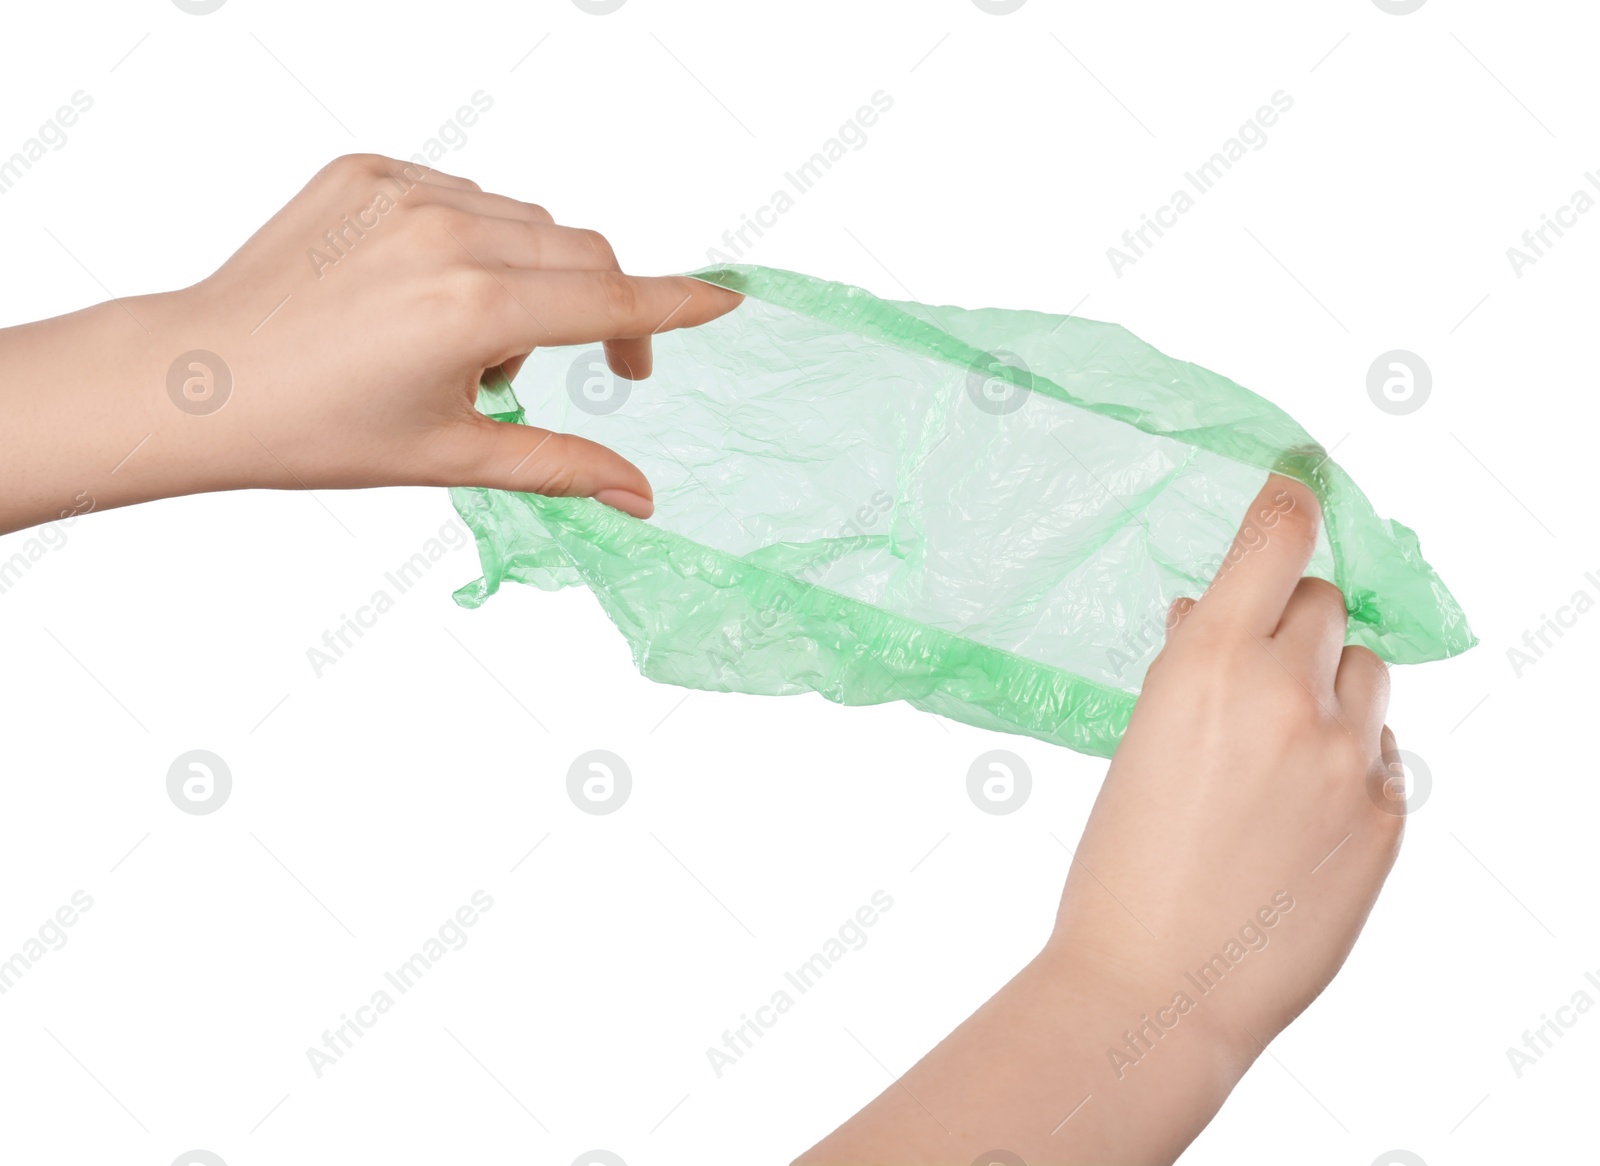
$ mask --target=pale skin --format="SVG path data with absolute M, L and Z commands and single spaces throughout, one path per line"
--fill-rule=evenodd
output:
M 623 275 L 608 242 L 597 232 L 559 225 L 538 205 L 487 192 L 467 180 L 369 154 L 332 162 L 211 276 L 188 288 L 101 304 L 72 314 L 0 331 L 0 532 L 53 520 L 88 496 L 97 510 L 181 494 L 248 488 L 345 488 L 402 485 L 477 485 L 560 495 L 589 495 L 638 517 L 649 517 L 654 503 L 644 473 L 616 454 L 583 438 L 489 421 L 472 408 L 483 372 L 501 366 L 511 375 L 535 346 L 603 342 L 613 371 L 636 379 L 650 374 L 652 334 L 706 322 L 734 308 L 742 297 L 696 279 Z M 167 378 L 174 361 L 194 349 L 218 354 L 232 373 L 233 391 L 223 408 L 202 416 L 183 411 L 169 398 Z M 344 256 L 319 268 L 308 253 L 335 254 L 324 236 L 363 214 L 372 227 L 345 235 Z
M 848 1163 L 967 1164 L 1000 1147 L 1031 1165 L 1109 1163 L 1130 1166 L 1173 1162 L 1207 1123 L 1257 1056 L 1327 986 L 1350 952 L 1399 850 L 1403 817 L 1395 796 L 1395 740 L 1384 723 L 1389 683 L 1386 666 L 1366 648 L 1345 646 L 1346 608 L 1337 587 L 1302 575 L 1314 548 L 1320 514 L 1314 495 L 1301 484 L 1273 475 L 1252 505 L 1221 571 L 1203 597 L 1174 603 L 1166 645 L 1152 667 L 1074 855 L 1052 936 L 1034 960 L 896 1083 L 797 1161 L 805 1166 Z M 1199 983 L 1189 979 L 1248 926 L 1237 960 Z M 1124 1036 L 1151 1017 L 1156 1023 L 1130 1050 Z M 1182 992 L 1194 1006 L 1173 1007 Z
M 1203 597 L 1175 602 L 1167 634 L 1077 848 L 1051 938 L 1038 956 L 897 1082 L 797 1161 L 802 1164 L 966 1164 L 1000 1148 L 1030 1164 L 1171 1163 L 1203 1128 L 1256 1057 L 1328 984 L 1350 952 L 1400 847 L 1403 802 L 1381 806 L 1370 790 L 1396 745 L 1385 724 L 1389 675 L 1372 652 L 1345 644 L 1345 601 L 1332 584 L 1304 577 L 1320 518 L 1315 496 L 1301 484 L 1273 475 L 1249 510 L 1234 550 Z M 213 275 L 188 288 L 97 305 L 69 315 L 0 330 L 0 532 L 83 511 L 213 490 L 469 485 L 593 498 L 644 519 L 654 506 L 643 472 L 611 451 L 577 437 L 490 421 L 473 409 L 481 376 L 497 367 L 512 375 L 535 346 L 601 343 L 619 376 L 648 377 L 653 334 L 707 322 L 738 306 L 740 296 L 691 278 L 625 276 L 602 235 L 557 224 L 543 208 L 375 155 L 332 162 Z M 191 349 L 222 356 L 234 383 L 225 405 L 211 412 L 184 410 L 172 401 L 168 370 Z M 364 216 L 329 265 L 307 256 L 360 211 Z

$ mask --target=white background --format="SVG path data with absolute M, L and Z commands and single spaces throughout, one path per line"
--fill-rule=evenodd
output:
M 1434 776 L 1386 892 L 1345 971 L 1251 1072 L 1185 1161 L 1364 1165 L 1399 1146 L 1435 1165 L 1579 1156 L 1600 1046 L 1594 1012 L 1518 1080 L 1505 1053 L 1600 970 L 1592 855 L 1596 795 L 1591 670 L 1600 616 L 1586 615 L 1519 679 L 1506 652 L 1600 570 L 1590 511 L 1595 406 L 1593 273 L 1600 214 L 1589 214 L 1519 279 L 1505 252 L 1600 167 L 1587 6 L 1433 2 L 1396 17 L 1370 3 L 1085 6 L 1032 1 L 1010 16 L 984 15 L 968 0 L 788 5 L 630 1 L 615 15 L 587 16 L 566 0 L 439 5 L 237 0 L 197 18 L 162 0 L 7 6 L 0 157 L 16 149 L 79 88 L 94 107 L 0 202 L 0 320 L 18 322 L 202 278 L 333 155 L 358 150 L 410 156 L 480 88 L 495 104 L 442 166 L 606 233 L 632 271 L 690 270 L 880 88 L 894 108 L 745 258 L 860 284 L 891 298 L 1071 311 L 1110 321 L 1272 397 L 1336 452 L 1382 512 L 1411 524 L 1484 642 L 1463 658 L 1397 671 L 1391 724 Z M 590 596 L 510 586 L 476 613 L 456 609 L 448 593 L 479 573 L 471 549 L 456 550 L 320 680 L 305 652 L 453 516 L 442 490 L 188 498 L 83 518 L 0 599 L 5 739 L 0 854 L 0 959 L 81 888 L 95 905 L 0 1001 L 0 1158 L 166 1164 L 193 1146 L 248 1163 L 479 1160 L 565 1163 L 598 1146 L 634 1165 L 788 1160 L 876 1093 L 1015 971 L 1042 942 L 1103 763 L 910 711 L 677 691 L 642 681 Z M 495 903 L 454 951 L 319 1080 L 305 1052 L 479 888 Z M 1117 277 L 1105 252 L 1280 88 L 1294 108 L 1147 256 Z M 895 903 L 854 951 L 719 1080 L 705 1054 L 879 888 Z M 1433 370 L 1433 396 L 1409 417 L 1380 412 L 1366 394 L 1367 366 L 1394 347 L 1418 352 Z M 972 758 L 999 746 L 1032 767 L 1033 797 L 1011 816 L 980 814 L 964 792 Z M 594 747 L 625 757 L 635 790 L 615 815 L 580 814 L 565 794 L 568 764 Z M 214 815 L 180 814 L 164 791 L 172 759 L 200 747 L 226 758 L 234 791 Z M 72 363 L 49 385 L 67 421 L 94 366 Z

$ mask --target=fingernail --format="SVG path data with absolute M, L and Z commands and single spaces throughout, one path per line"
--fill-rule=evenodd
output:
M 619 488 L 609 488 L 598 491 L 594 496 L 596 500 L 640 519 L 647 519 L 652 515 L 654 507 L 652 501 L 632 491 Z

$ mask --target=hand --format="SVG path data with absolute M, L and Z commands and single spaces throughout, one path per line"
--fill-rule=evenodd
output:
M 0 530 L 42 521 L 87 490 L 99 508 L 168 495 L 245 487 L 302 488 L 401 485 L 473 485 L 564 495 L 591 495 L 641 518 L 652 513 L 651 488 L 637 466 L 582 438 L 489 421 L 473 409 L 481 374 L 500 365 L 511 375 L 534 346 L 604 342 L 612 371 L 635 380 L 650 374 L 652 334 L 708 321 L 738 305 L 739 295 L 688 277 L 625 277 L 606 239 L 592 231 L 559 226 L 542 207 L 483 191 L 471 181 L 376 156 L 354 154 L 329 164 L 212 276 L 182 291 L 124 300 L 0 333 L 0 386 L 4 396 Z M 168 374 L 180 357 L 197 349 L 221 359 L 179 364 L 195 407 L 187 411 L 172 400 Z
M 1319 512 L 1314 496 L 1300 484 L 1274 475 L 1252 505 L 1218 576 L 1202 598 L 1174 603 L 1167 644 L 1153 665 L 1074 856 L 1053 934 L 1040 955 L 900 1080 L 798 1161 L 814 1166 L 843 1162 L 966 1163 L 999 1147 L 1029 1163 L 1171 1163 L 1203 1128 L 1262 1048 L 1321 992 L 1345 960 L 1397 855 L 1404 803 L 1392 799 L 1395 740 L 1383 723 L 1388 699 L 1387 668 L 1363 647 L 1344 647 L 1345 605 L 1335 586 L 1302 575 L 1315 546 Z
M 1255 500 L 1216 580 L 1201 599 L 1174 603 L 1165 647 L 1147 674 L 1134 715 L 1093 809 L 1067 882 L 1052 948 L 1095 963 L 1143 993 L 1129 1027 L 1144 1013 L 1185 1025 L 1204 1028 L 1228 1056 L 1246 1064 L 1323 990 L 1346 958 L 1398 853 L 1404 802 L 1392 800 L 1396 741 L 1384 722 L 1390 688 L 1386 666 L 1365 647 L 1344 647 L 1347 609 L 1335 585 L 1301 575 L 1315 547 L 1319 513 L 1316 499 L 1302 484 L 1274 476 Z M 1159 1056 L 1166 1037 L 1155 1031 L 1124 1050 L 1130 1075 L 1146 1055 Z M 1181 1015 L 1172 1005 L 1180 994 L 1193 1004 Z

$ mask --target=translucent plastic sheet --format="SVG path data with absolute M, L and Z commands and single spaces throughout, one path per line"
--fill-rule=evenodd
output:
M 657 681 L 697 688 L 767 694 L 814 692 L 847 705 L 899 700 L 938 714 L 1108 757 L 1124 731 L 1145 670 L 1161 646 L 1169 603 L 1204 590 L 1270 470 L 1307 482 L 1323 502 L 1325 526 L 1309 571 L 1339 585 L 1350 609 L 1349 638 L 1400 664 L 1445 658 L 1476 642 L 1457 603 L 1424 559 L 1410 529 L 1379 517 L 1349 476 L 1282 410 L 1220 375 L 1165 356 L 1115 324 L 1022 311 L 958 309 L 879 300 L 861 289 L 767 268 L 733 265 L 694 273 L 749 297 L 732 313 L 706 326 L 657 336 L 654 376 L 637 384 L 610 378 L 597 347 L 537 350 L 511 386 L 486 383 L 478 407 L 493 416 L 580 434 L 614 448 L 645 470 L 655 490 L 656 516 L 643 522 L 596 502 L 476 489 L 453 490 L 455 506 L 476 534 L 484 576 L 455 594 L 462 606 L 478 607 L 508 579 L 547 589 L 586 584 L 627 639 L 640 672 Z

